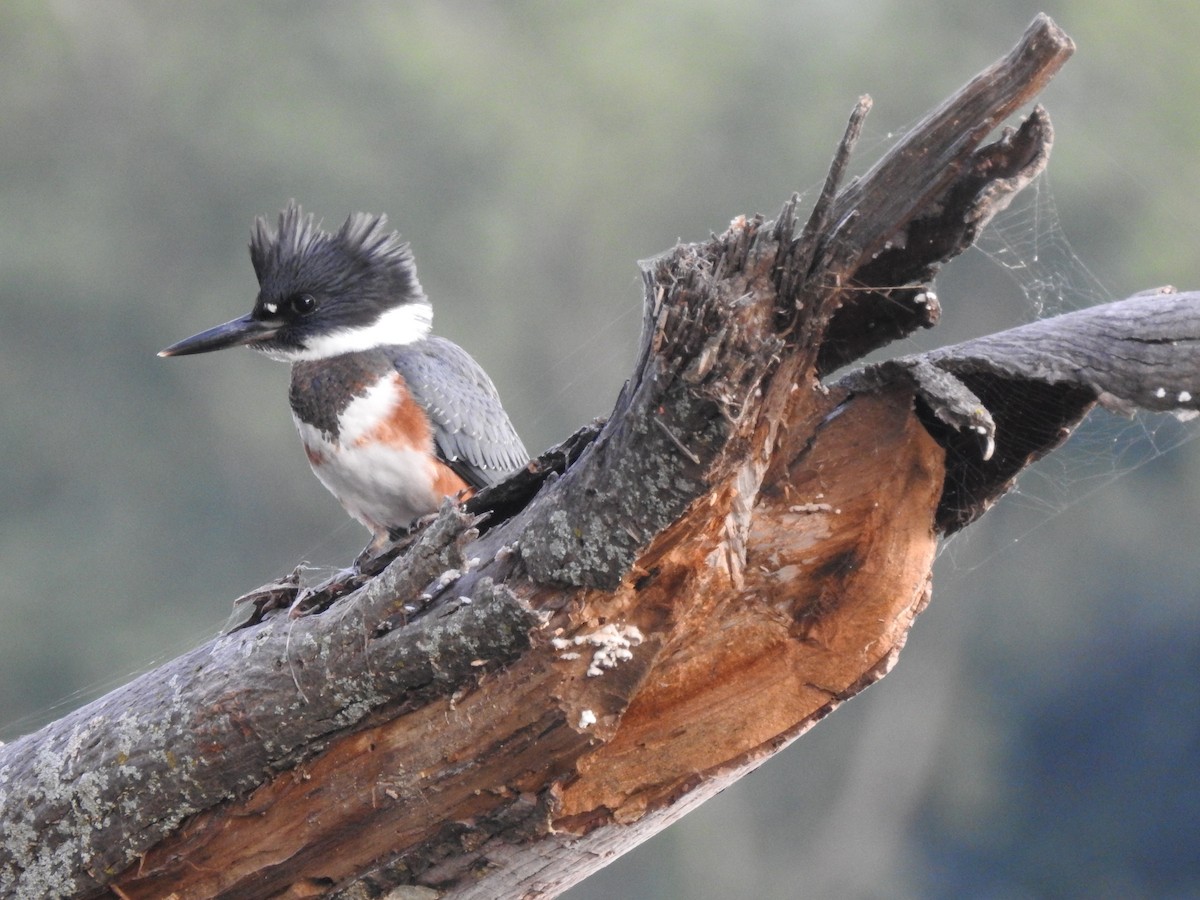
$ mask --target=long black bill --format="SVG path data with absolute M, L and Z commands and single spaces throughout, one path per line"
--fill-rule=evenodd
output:
M 208 352 L 267 339 L 275 335 L 281 326 L 277 323 L 266 322 L 253 318 L 251 313 L 246 316 L 224 323 L 175 343 L 158 353 L 159 357 L 168 357 L 188 355 Z

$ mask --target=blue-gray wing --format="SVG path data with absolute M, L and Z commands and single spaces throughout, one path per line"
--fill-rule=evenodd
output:
M 433 427 L 435 446 L 439 457 L 472 487 L 481 488 L 497 482 L 528 463 L 528 454 L 506 413 L 491 379 L 467 352 L 450 341 L 439 337 L 429 337 L 418 342 L 394 348 L 393 361 L 414 399 L 426 409 Z

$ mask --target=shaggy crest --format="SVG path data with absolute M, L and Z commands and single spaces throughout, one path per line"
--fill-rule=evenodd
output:
M 279 215 L 277 229 L 272 230 L 263 216 L 257 218 L 249 246 L 251 261 L 264 294 L 274 294 L 299 287 L 332 291 L 356 290 L 361 294 L 378 298 L 403 298 L 408 301 L 424 300 L 410 246 L 397 232 L 386 230 L 387 216 L 362 213 L 352 213 L 338 231 L 333 233 L 323 231 L 312 214 L 306 214 L 293 199 Z

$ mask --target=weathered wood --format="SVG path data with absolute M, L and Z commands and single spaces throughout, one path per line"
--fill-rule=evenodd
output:
M 1094 400 L 1194 409 L 1197 295 L 1164 296 L 1123 311 L 1075 316 L 867 371 L 827 386 L 820 375 L 937 318 L 932 275 L 1046 165 L 1053 132 L 1042 109 L 986 147 L 985 137 L 1050 78 L 1073 50 L 1069 38 L 1040 16 L 1012 53 L 933 113 L 862 179 L 843 189 L 841 179 L 868 103 L 857 107 L 816 207 L 801 230 L 794 197 L 774 222 L 739 217 L 722 235 L 668 252 L 646 266 L 646 318 L 639 360 L 607 423 L 585 429 L 505 484 L 479 494 L 464 513 L 447 507 L 381 575 L 324 586 L 303 619 L 287 615 L 298 588 L 287 580 L 271 587 L 248 624 L 0 751 L 0 892 L 5 896 L 378 897 L 400 887 L 458 897 L 554 895 L 650 835 L 786 745 L 836 706 L 888 672 L 927 597 L 937 534 L 976 517 L 1026 462 L 1053 446 Z M 1126 357 L 1118 368 L 1104 364 L 1114 350 Z
M 887 361 L 848 375 L 839 384 L 855 391 L 907 384 L 915 391 L 922 420 L 947 450 L 946 487 L 936 515 L 940 531 L 951 533 L 977 519 L 1012 486 L 1020 471 L 1067 439 L 1078 423 L 1097 404 L 1126 415 L 1138 409 L 1174 411 L 1189 419 L 1200 407 L 1195 387 L 1200 381 L 1200 293 L 1162 288 L 1124 300 L 1047 319 L 924 354 Z
M 468 518 L 448 509 L 406 556 L 333 616 L 286 621 L 221 637 L 145 675 L 37 733 L 0 748 L 4 889 L 25 896 L 68 896 L 81 890 L 68 860 L 80 860 L 98 882 L 128 866 L 131 844 L 158 842 L 188 816 L 254 788 L 272 773 L 290 769 L 326 738 L 356 724 L 373 709 L 398 696 L 414 703 L 477 681 L 480 658 L 495 668 L 525 649 L 538 617 L 499 586 L 478 596 L 478 603 L 451 602 L 403 629 L 378 634 L 397 597 L 416 603 L 423 587 L 446 570 L 462 566 L 461 546 L 471 535 Z M 128 806 L 138 785 L 136 811 Z M 9 881 L 15 868 L 21 879 Z

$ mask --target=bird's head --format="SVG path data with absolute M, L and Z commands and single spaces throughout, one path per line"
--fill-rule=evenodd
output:
M 289 362 L 327 358 L 344 353 L 416 341 L 428 335 L 432 317 L 431 307 L 420 285 L 409 245 L 396 232 L 388 231 L 384 215 L 352 214 L 337 232 L 326 232 L 293 201 L 282 211 L 274 231 L 260 216 L 250 240 L 250 255 L 259 283 L 259 292 L 251 313 L 177 342 L 160 352 L 159 356 L 180 356 L 244 345 Z

